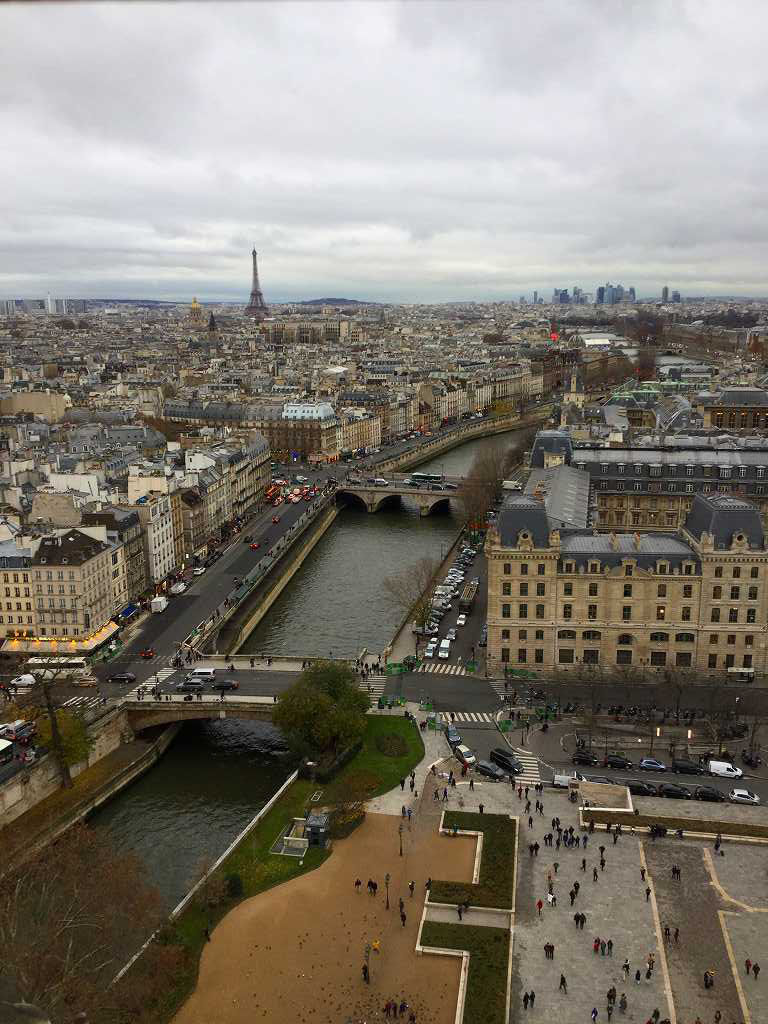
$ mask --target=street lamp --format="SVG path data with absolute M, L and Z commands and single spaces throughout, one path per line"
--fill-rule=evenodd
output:
M 389 910 L 390 908 L 389 895 L 389 891 L 390 875 L 388 871 L 385 876 L 386 901 L 386 909 Z
M 401 858 L 403 855 L 403 844 L 402 840 L 403 834 L 403 824 L 401 820 L 398 828 L 399 836 L 399 854 Z

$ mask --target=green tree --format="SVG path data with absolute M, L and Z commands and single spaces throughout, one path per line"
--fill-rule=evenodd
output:
M 361 738 L 365 727 L 365 717 L 369 704 L 368 695 L 360 690 L 357 677 L 346 665 L 328 661 L 320 661 L 307 668 L 292 687 L 282 694 L 273 714 L 273 722 L 283 731 L 293 748 L 306 755 L 333 757 Z
M 53 737 L 52 717 L 46 712 L 37 719 L 37 741 L 50 749 L 55 748 L 60 751 L 66 765 L 70 767 L 86 760 L 93 744 L 82 719 L 64 710 L 60 709 L 55 712 L 55 721 L 58 732 L 58 740 Z

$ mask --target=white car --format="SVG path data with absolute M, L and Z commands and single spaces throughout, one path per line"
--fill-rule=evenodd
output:
M 446 634 L 446 639 L 452 641 L 456 640 L 457 636 L 457 632 L 455 628 L 450 628 Z
M 187 584 L 183 582 L 178 582 L 171 587 L 169 591 L 170 594 L 175 596 L 183 594 L 187 588 Z
M 206 571 L 206 566 L 196 566 L 192 571 L 194 576 L 199 576 L 203 575 Z
M 467 615 L 462 613 L 458 616 L 456 625 L 459 627 L 466 625 L 467 619 Z
M 433 658 L 437 647 L 437 644 L 431 641 L 427 646 L 423 655 L 427 658 Z
M 738 803 L 754 805 L 759 805 L 761 801 L 759 796 L 750 790 L 743 788 L 737 788 L 729 791 L 729 801 L 733 803 Z

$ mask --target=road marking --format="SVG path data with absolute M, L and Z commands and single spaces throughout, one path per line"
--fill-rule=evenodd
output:
M 665 994 L 666 994 L 670 1020 L 671 1024 L 677 1024 L 676 1012 L 673 999 L 666 955 L 655 892 L 655 887 L 646 862 L 642 840 L 638 840 L 641 866 L 645 871 L 648 886 L 651 890 L 651 901 L 652 911 L 664 981 Z
M 742 986 L 740 972 L 736 963 L 731 941 L 725 920 L 726 912 L 719 910 L 718 915 L 722 933 L 730 963 L 732 971 L 733 979 L 735 983 L 742 1012 L 743 1024 L 751 1024 L 751 1017 Z

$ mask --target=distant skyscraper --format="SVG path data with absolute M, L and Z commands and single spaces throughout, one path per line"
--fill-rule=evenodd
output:
M 671 297 L 673 303 L 677 303 L 681 302 L 681 295 L 679 291 L 673 291 Z
M 537 290 L 534 290 L 533 295 L 533 303 L 535 306 L 538 302 L 538 294 Z
M 635 302 L 636 300 L 636 294 L 634 286 L 630 286 L 628 290 L 628 296 L 630 301 Z
M 261 321 L 265 319 L 269 313 L 262 293 L 260 287 L 257 262 L 257 253 L 254 247 L 252 251 L 252 287 L 248 304 L 244 311 L 245 315 Z
M 605 286 L 599 286 L 596 290 L 596 304 L 604 304 L 605 300 Z
M 665 285 L 662 289 L 661 298 L 662 303 L 667 303 L 669 299 L 669 287 Z

